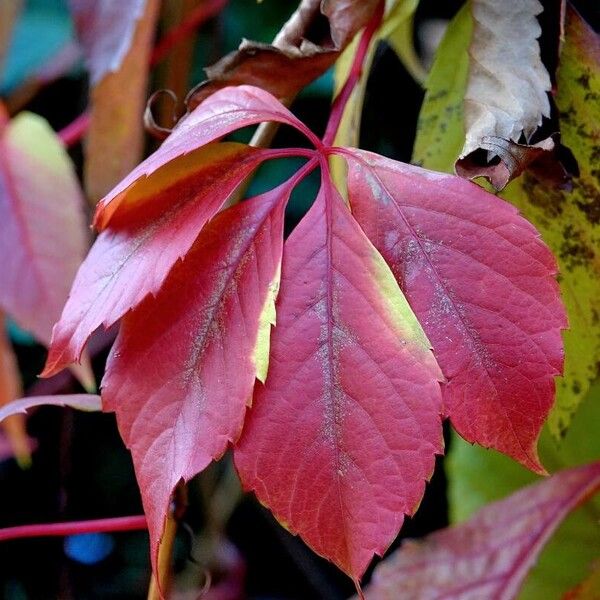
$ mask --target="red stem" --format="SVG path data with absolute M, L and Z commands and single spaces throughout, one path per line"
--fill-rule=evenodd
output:
M 71 146 L 77 143 L 83 137 L 89 126 L 90 122 L 90 115 L 88 110 L 80 115 L 57 133 L 58 136 L 66 146 Z
M 384 7 L 384 2 L 380 2 L 371 19 L 363 31 L 359 43 L 347 80 L 339 93 L 334 100 L 331 111 L 330 116 L 322 142 L 326 146 L 331 146 L 334 140 L 343 116 L 344 110 L 349 99 L 362 74 L 364 61 L 368 51 L 371 42 L 382 20 Z
M 171 49 L 211 18 L 217 15 L 227 2 L 227 0 L 205 0 L 203 3 L 190 12 L 186 19 L 176 26 L 169 30 L 153 49 L 149 63 L 150 67 L 154 66 L 166 57 Z M 90 115 L 87 110 L 64 128 L 58 132 L 58 136 L 66 146 L 71 146 L 79 142 L 86 132 L 90 124 Z
M 166 57 L 172 48 L 185 38 L 204 23 L 215 16 L 223 9 L 228 0 L 206 0 L 188 14 L 187 18 L 179 24 L 175 26 L 167 32 L 155 47 L 150 58 L 150 66 L 154 66 Z
M 63 536 L 86 533 L 112 532 L 146 530 L 147 526 L 146 518 L 144 515 L 81 521 L 23 525 L 0 529 L 0 541 L 26 538 L 50 536 Z

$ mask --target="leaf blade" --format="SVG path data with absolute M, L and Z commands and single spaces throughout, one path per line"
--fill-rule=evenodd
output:
M 544 600 L 550 597 L 559 597 L 587 575 L 590 563 L 600 555 L 600 537 L 598 533 L 598 515 L 600 511 L 600 500 L 597 496 L 588 503 L 570 514 L 545 546 L 535 566 L 526 579 L 520 595 L 524 600 Z M 533 474 L 505 456 L 469 445 L 455 435 L 446 464 L 446 470 L 449 481 L 449 503 L 451 522 L 465 521 L 478 509 L 535 482 Z M 599 390 L 596 386 L 575 415 L 571 426 L 558 446 L 547 426 L 543 432 L 540 441 L 540 456 L 550 472 L 554 473 L 560 470 L 596 461 L 600 453 L 600 446 L 595 427 L 600 414 Z
M 273 121 L 289 125 L 304 133 L 317 147 L 321 144 L 317 137 L 286 108 L 270 94 L 252 86 L 227 87 L 219 91 L 179 122 L 177 126 L 157 151 L 139 165 L 104 198 L 98 203 L 94 224 L 100 231 L 106 227 L 117 210 L 124 195 L 131 185 L 164 167 L 173 160 L 180 158 L 213 142 L 240 128 L 268 121 Z
M 563 359 L 561 331 L 566 325 L 566 317 L 559 297 L 554 258 L 533 227 L 508 204 L 459 178 L 395 162 L 370 153 L 355 150 L 346 153 L 349 163 L 349 199 L 357 220 L 391 267 L 433 345 L 434 352 L 448 381 L 443 390 L 446 413 L 459 433 L 468 440 L 505 452 L 535 471 L 543 472 L 536 451 L 537 438 L 554 401 L 554 376 L 561 373 Z
M 532 174 L 516 180 L 502 193 L 503 197 L 518 207 L 522 214 L 536 226 L 557 257 L 561 279 L 560 287 L 568 313 L 570 328 L 563 333 L 566 352 L 564 376 L 557 381 L 557 398 L 549 419 L 552 432 L 558 438 L 565 432 L 575 411 L 597 377 L 597 364 L 600 359 L 600 325 L 595 317 L 600 309 L 600 280 L 597 255 L 598 225 L 589 219 L 597 192 L 597 179 L 594 175 L 594 137 L 598 135 L 595 125 L 600 119 L 592 94 L 600 86 L 600 63 L 597 36 L 574 11 L 568 9 L 563 47 L 557 74 L 557 103 L 560 110 L 559 122 L 563 140 L 571 147 L 580 166 L 581 177 L 573 180 L 574 191 L 558 190 L 553 186 L 539 183 Z M 466 85 L 470 23 L 466 10 L 462 9 L 450 25 L 428 79 L 428 91 L 421 113 L 413 157 L 414 161 L 427 168 L 451 172 L 464 136 L 462 121 L 462 100 Z M 450 115 L 449 119 L 436 118 L 436 114 Z
M 266 315 L 276 293 L 283 240 L 283 212 L 297 176 L 274 190 L 226 210 L 211 221 L 183 261 L 174 268 L 156 298 L 148 298 L 123 318 L 121 329 L 110 356 L 102 386 L 102 394 L 105 410 L 115 411 L 121 435 L 132 453 L 151 536 L 151 557 L 155 567 L 171 493 L 181 479 L 187 481 L 224 453 L 228 445 L 238 438 L 256 377 L 262 376 L 265 368 L 264 355 L 268 355 L 268 338 L 260 330 L 271 325 Z
M 80 42 L 83 48 L 93 84 L 97 84 L 104 76 L 119 69 L 131 46 L 137 21 L 141 18 L 148 0 L 135 0 L 125 3 L 118 0 L 69 0 L 69 4 Z
M 87 249 L 87 236 L 84 220 L 82 195 L 70 160 L 64 148 L 44 120 L 30 113 L 22 113 L 7 125 L 0 139 L 0 256 L 6 257 L 0 268 L 0 304 L 7 313 L 45 345 L 49 345 L 53 323 L 58 319 L 78 267 Z
M 403 593 L 417 597 L 433 597 L 464 598 L 491 597 L 506 600 L 516 597 L 525 577 L 535 561 L 543 546 L 569 512 L 600 489 L 600 462 L 560 472 L 549 479 L 527 487 L 502 500 L 486 506 L 466 522 L 430 535 L 421 541 L 407 542 L 375 570 L 373 582 L 366 595 L 369 600 L 380 600 L 397 597 L 398 589 L 402 587 Z
M 133 22 L 132 38 L 129 46 L 121 59 L 112 64 L 118 63 L 118 68 L 109 70 L 95 82 L 90 92 L 90 122 L 84 147 L 85 156 L 84 177 L 86 193 L 93 206 L 129 173 L 139 162 L 142 157 L 144 140 L 143 118 L 146 101 L 149 73 L 148 65 L 159 11 L 159 2 L 155 0 L 146 0 L 139 15 Z M 130 10 L 134 3 L 119 3 L 119 10 Z M 95 11 L 101 11 L 101 3 L 95 3 Z M 113 22 L 111 28 L 113 32 L 120 25 Z
M 204 226 L 222 206 L 233 191 L 261 161 L 264 155 L 262 151 L 238 144 L 226 143 L 202 148 L 170 163 L 129 187 L 120 199 L 119 209 L 112 217 L 111 224 L 98 237 L 79 271 L 60 320 L 54 328 L 52 344 L 43 376 L 54 374 L 70 363 L 78 360 L 89 336 L 100 326 L 109 327 L 150 294 L 156 295 L 175 263 L 186 255 Z
M 234 449 L 235 463 L 245 488 L 252 490 L 292 532 L 299 533 L 316 552 L 328 558 L 358 582 L 374 553 L 382 554 L 400 528 L 404 514 L 413 514 L 433 469 L 435 454 L 442 451 L 440 412 L 439 371 L 423 333 L 383 260 L 364 236 L 326 175 L 319 195 L 312 208 L 286 242 L 277 315 L 278 323 L 272 338 L 271 367 L 264 386 L 259 385 L 240 440 Z M 408 456 L 412 457 L 411 468 L 402 468 Z M 394 369 L 396 360 L 404 369 Z M 411 373 L 405 379 L 398 371 Z

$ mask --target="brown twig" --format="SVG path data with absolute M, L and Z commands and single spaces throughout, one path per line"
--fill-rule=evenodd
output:
M 163 600 L 167 595 L 171 581 L 171 568 L 173 556 L 173 551 L 178 525 L 187 507 L 187 486 L 182 480 L 176 487 L 173 494 L 171 508 L 168 514 L 158 551 L 157 572 L 153 574 L 149 587 L 147 600 Z

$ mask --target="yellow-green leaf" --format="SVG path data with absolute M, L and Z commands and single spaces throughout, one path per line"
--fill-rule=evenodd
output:
M 414 49 L 413 38 L 413 19 L 419 0 L 388 0 L 383 22 L 372 42 L 363 64 L 363 74 L 353 91 L 345 109 L 335 140 L 335 145 L 358 148 L 362 113 L 368 76 L 379 41 L 386 40 L 396 52 L 408 71 L 417 81 L 422 82 L 426 75 Z M 345 50 L 335 64 L 334 77 L 334 86 L 336 94 L 340 91 L 348 76 L 358 47 L 359 36 L 355 36 L 354 40 Z M 334 181 L 339 190 L 345 194 L 346 185 L 345 181 L 346 169 L 345 161 L 333 160 L 331 165 Z
M 419 117 L 413 156 L 413 163 L 438 171 L 452 172 L 454 163 L 461 151 L 464 141 L 463 111 L 462 105 L 467 83 L 468 71 L 468 50 L 472 29 L 472 24 L 466 4 L 452 20 L 438 49 L 428 77 L 425 83 L 426 93 Z
M 557 379 L 557 400 L 549 419 L 550 430 L 557 437 L 564 433 L 575 410 L 596 377 L 600 353 L 600 210 L 598 174 L 598 140 L 600 136 L 600 77 L 599 73 L 600 51 L 598 38 L 574 11 L 569 11 L 559 69 L 556 101 L 560 112 L 560 121 L 563 143 L 572 150 L 579 164 L 581 175 L 575 179 L 572 193 L 545 186 L 530 175 L 519 177 L 501 195 L 515 205 L 538 229 L 557 257 L 559 262 L 561 290 L 569 315 L 570 329 L 564 333 L 566 356 L 564 378 Z M 468 50 L 471 26 L 468 12 L 464 7 L 453 20 L 441 45 L 426 84 L 427 92 L 420 116 L 413 156 L 413 161 L 428 168 L 450 172 L 464 142 L 463 101 L 467 80 Z
M 565 34 L 558 73 L 556 102 L 561 116 L 560 121 L 562 141 L 573 153 L 579 165 L 580 176 L 574 179 L 572 193 L 539 182 L 527 174 L 511 183 L 502 195 L 518 207 L 525 216 L 536 225 L 557 256 L 560 270 L 561 290 L 569 315 L 570 329 L 564 333 L 566 358 L 564 378 L 557 379 L 557 401 L 549 422 L 552 433 L 559 436 L 568 426 L 572 415 L 598 375 L 598 364 L 600 360 L 600 170 L 598 162 L 600 155 L 600 40 L 587 24 L 573 11 L 568 11 Z

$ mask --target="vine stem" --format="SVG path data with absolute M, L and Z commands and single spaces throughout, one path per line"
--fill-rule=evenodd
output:
M 210 19 L 217 15 L 224 7 L 228 0 L 206 0 L 189 14 L 186 19 L 168 31 L 157 44 L 154 48 L 150 57 L 149 66 L 154 67 L 165 58 L 171 49 Z M 69 124 L 56 133 L 67 147 L 71 146 L 79 142 L 88 130 L 91 120 L 90 113 L 86 110 Z
M 142 515 L 131 516 L 81 521 L 23 525 L 0 529 L 0 541 L 6 541 L 16 539 L 52 536 L 64 536 L 87 533 L 115 532 L 147 530 L 146 516 Z
M 154 66 L 165 58 L 172 48 L 192 33 L 205 22 L 214 17 L 226 6 L 228 0 L 206 0 L 187 15 L 186 19 L 168 31 L 157 44 L 153 50 L 150 61 L 150 66 Z
M 346 81 L 344 85 L 334 100 L 324 136 L 322 140 L 324 146 L 331 146 L 333 143 L 342 119 L 345 108 L 362 74 L 364 62 L 372 40 L 383 18 L 384 6 L 384 2 L 381 1 L 362 33 L 357 50 Z
M 168 515 L 159 548 L 157 568 L 157 574 L 152 576 L 148 591 L 147 600 L 163 600 L 168 589 L 171 576 L 171 564 L 173 555 L 173 551 L 177 530 L 177 522 L 172 512 Z
M 173 492 L 171 505 L 167 517 L 158 550 L 158 557 L 156 568 L 156 573 L 153 572 L 148 591 L 147 600 L 164 600 L 169 589 L 171 577 L 171 568 L 173 557 L 173 552 L 178 525 L 184 514 L 187 508 L 188 500 L 188 493 L 186 485 L 184 481 L 180 481 Z
M 86 111 L 77 117 L 70 123 L 60 130 L 57 134 L 65 146 L 69 147 L 80 141 L 85 134 L 89 127 L 91 120 L 89 111 Z

